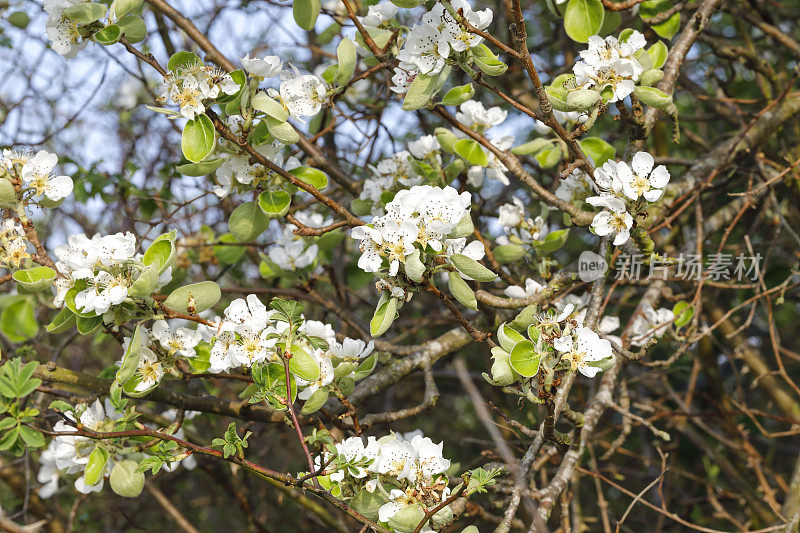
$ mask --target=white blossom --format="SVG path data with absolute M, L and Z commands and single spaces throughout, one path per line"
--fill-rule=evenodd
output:
M 58 155 L 42 150 L 40 150 L 22 166 L 21 174 L 21 178 L 24 185 L 33 189 L 36 195 L 42 195 L 53 201 L 58 201 L 63 199 L 71 193 L 73 189 L 73 183 L 70 177 L 62 175 L 57 176 L 53 174 L 53 170 L 58 162 Z
M 474 130 L 481 131 L 503 123 L 507 116 L 508 112 L 497 106 L 486 109 L 481 102 L 474 100 L 468 100 L 459 105 L 459 110 L 456 114 L 456 119 L 463 124 Z
M 570 362 L 573 369 L 577 369 L 583 375 L 592 378 L 599 372 L 600 368 L 591 364 L 613 357 L 612 347 L 608 340 L 600 338 L 598 334 L 588 327 L 580 326 L 571 334 L 565 335 L 554 340 L 553 346 L 557 351 L 562 353 L 562 359 Z
M 68 59 L 74 57 L 79 51 L 85 47 L 88 41 L 84 40 L 77 27 L 77 23 L 66 16 L 64 12 L 68 7 L 82 3 L 84 0 L 44 0 L 44 11 L 48 13 L 49 17 L 46 23 L 46 31 L 47 37 L 51 40 L 53 49 L 59 54 Z
M 600 91 L 607 87 L 611 88 L 613 93 L 609 101 L 614 102 L 624 99 L 633 92 L 635 85 L 644 69 L 635 57 L 636 53 L 646 45 L 643 35 L 634 30 L 625 43 L 620 43 L 614 36 L 609 36 L 604 39 L 596 35 L 589 38 L 588 49 L 580 52 L 581 59 L 574 65 L 573 70 L 577 86 L 591 88 Z
M 292 65 L 292 71 L 282 71 L 279 95 L 281 100 L 291 115 L 298 120 L 316 115 L 321 109 L 327 94 L 325 84 L 316 76 L 312 74 L 301 74 L 297 68 Z M 270 95 L 275 95 L 274 91 L 270 91 Z
M 283 62 L 278 56 L 270 55 L 260 58 L 256 57 L 250 58 L 249 53 L 240 58 L 243 68 L 251 75 L 263 78 L 270 78 L 276 76 L 283 68 Z
M 604 207 L 605 209 L 594 216 L 591 227 L 597 235 L 603 236 L 610 235 L 614 236 L 613 245 L 619 246 L 627 242 L 630 236 L 630 230 L 633 224 L 633 218 L 627 211 L 624 202 L 618 198 L 608 195 L 589 197 L 587 203 L 599 207 Z

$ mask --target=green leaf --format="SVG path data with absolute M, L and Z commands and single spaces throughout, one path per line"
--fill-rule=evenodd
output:
M 388 330 L 397 315 L 397 298 L 392 297 L 386 300 L 383 304 L 379 305 L 375 312 L 373 317 L 370 322 L 370 334 L 374 337 L 378 337 Z
M 196 283 L 184 286 L 178 288 L 169 295 L 164 302 L 164 306 L 169 309 L 184 313 L 189 311 L 192 306 L 194 311 L 198 313 L 210 308 L 218 302 L 221 297 L 221 291 L 218 285 L 211 281 L 203 281 Z
M 493 251 L 493 253 L 498 262 L 503 263 L 508 263 L 516 261 L 523 258 L 526 254 L 526 251 L 524 247 L 520 245 L 511 243 L 511 244 L 497 246 Z
M 454 87 L 447 92 L 442 99 L 442 104 L 453 106 L 457 106 L 468 100 L 474 96 L 475 92 L 474 86 L 470 83 L 465 85 Z
M 25 426 L 19 426 L 19 434 L 22 438 L 28 448 L 33 449 L 39 448 L 44 446 L 45 442 L 44 437 L 40 432 L 32 428 Z
M 330 390 L 328 387 L 322 387 L 312 393 L 310 397 L 305 402 L 301 410 L 301 414 L 310 414 L 319 410 L 325 403 L 327 401 Z
M 103 4 L 91 2 L 93 3 L 83 3 L 70 6 L 63 10 L 63 14 L 68 18 L 80 24 L 90 24 L 104 17 L 107 11 L 107 7 Z
M 636 86 L 634 89 L 634 95 L 642 102 L 650 107 L 659 108 L 663 108 L 672 103 L 672 97 L 659 89 L 654 87 Z
M 484 73 L 494 77 L 502 75 L 507 71 L 508 67 L 505 63 L 498 59 L 489 57 L 485 58 L 481 58 L 475 57 L 475 65 Z
M 651 68 L 658 69 L 664 65 L 668 56 L 668 48 L 664 42 L 660 40 L 647 49 L 647 53 L 650 57 L 651 63 Z
M 454 145 L 458 138 L 449 130 L 438 126 L 435 130 L 435 136 L 441 147 L 445 152 L 451 153 L 455 153 Z
M 94 36 L 95 41 L 102 45 L 111 45 L 117 43 L 121 35 L 121 30 L 119 26 L 115 24 L 110 24 L 95 33 Z
M 361 490 L 348 502 L 352 508 L 364 516 L 373 521 L 378 521 L 379 517 L 378 512 L 381 506 L 389 501 L 386 495 L 389 493 L 392 487 L 387 484 L 384 490 L 375 490 L 371 492 L 366 489 Z
M 269 218 L 261 206 L 255 202 L 247 202 L 237 207 L 232 213 L 229 219 L 228 224 L 230 232 L 239 242 L 246 243 L 251 242 L 261 235 L 267 228 L 269 223 Z
M 527 142 L 511 149 L 511 152 L 516 155 L 528 155 L 537 153 L 547 147 L 552 145 L 555 142 L 551 139 L 540 137 Z
M 15 209 L 17 204 L 17 196 L 14 188 L 9 179 L 0 176 L 0 208 L 10 208 Z
M 33 303 L 29 300 L 25 299 L 13 303 L 4 309 L 0 315 L 0 330 L 11 342 L 18 343 L 31 339 L 37 335 L 39 331 L 39 326 L 35 317 Z
M 207 157 L 214 149 L 215 137 L 215 131 L 214 126 L 210 118 L 206 114 L 201 114 L 190 120 L 184 126 L 181 143 L 181 147 L 184 155 L 188 160 L 196 163 L 201 161 Z
M 483 282 L 489 282 L 495 280 L 498 275 L 493 272 L 473 259 L 469 257 L 459 254 L 453 254 L 450 258 L 451 263 L 463 274 L 472 279 Z
M 604 140 L 597 137 L 588 137 L 578 141 L 581 147 L 581 148 L 593 161 L 595 166 L 600 166 L 610 159 L 614 157 L 615 153 L 614 147 Z
M 448 287 L 451 293 L 459 303 L 471 309 L 477 310 L 477 301 L 474 293 L 458 272 L 450 272 L 448 279 Z
M 123 497 L 134 498 L 139 496 L 143 489 L 145 481 L 145 474 L 137 471 L 138 465 L 135 461 L 129 460 L 124 460 L 115 464 L 111 471 L 109 478 L 109 482 L 112 489 L 115 493 Z
M 466 213 L 461 219 L 456 226 L 450 233 L 446 238 L 452 239 L 456 239 L 466 237 L 472 235 L 474 231 L 474 226 L 471 217 L 470 213 Z
M 5 432 L 0 439 L 0 451 L 9 450 L 16 442 L 19 436 L 20 428 L 19 424 L 11 430 Z
M 288 366 L 291 373 L 295 376 L 307 381 L 312 382 L 318 379 L 320 375 L 320 367 L 316 361 L 304 350 L 296 345 L 292 347 L 292 356 L 289 360 Z
M 673 308 L 673 313 L 676 318 L 673 323 L 676 329 L 684 327 L 691 321 L 694 313 L 694 306 L 684 301 L 678 301 Z
M 644 72 L 641 76 L 639 81 L 639 85 L 651 87 L 655 86 L 663 79 L 664 75 L 663 71 L 659 69 L 649 69 Z
M 33 268 L 15 271 L 11 277 L 17 282 L 19 293 L 29 293 L 38 292 L 49 288 L 52 284 L 56 276 L 56 272 L 51 268 L 43 266 L 33 267 Z
M 12 25 L 20 29 L 24 29 L 29 25 L 30 19 L 28 15 L 23 11 L 17 11 L 10 14 L 7 18 L 8 22 Z
M 563 151 L 560 145 L 558 143 L 550 149 L 545 149 L 536 154 L 535 158 L 541 167 L 545 169 L 550 168 L 558 164 L 558 162 L 563 158 Z
M 643 19 L 650 19 L 662 13 L 669 11 L 674 6 L 670 0 L 647 0 L 639 4 L 639 16 Z M 651 26 L 652 29 L 662 38 L 669 40 L 676 34 L 680 27 L 680 11 L 677 11 L 665 21 Z
M 621 24 L 622 18 L 620 11 L 606 11 L 605 14 L 602 26 L 598 33 L 602 37 L 606 37 L 614 33 Z
M 186 51 L 178 51 L 169 58 L 167 66 L 169 71 L 176 71 L 188 63 L 202 63 L 201 59 L 194 53 Z
M 307 167 L 298 167 L 288 172 L 302 181 L 314 187 L 319 190 L 324 190 L 328 185 L 328 178 L 325 173 L 315 168 Z
M 567 105 L 566 100 L 566 91 L 560 91 L 552 86 L 545 87 L 545 91 L 551 104 L 553 108 L 559 111 L 566 112 L 571 111 Z
M 279 218 L 284 216 L 288 213 L 292 197 L 284 191 L 280 190 L 267 190 L 260 193 L 258 199 L 258 205 L 263 213 L 269 218 Z
M 232 234 L 226 233 L 227 234 L 220 235 L 218 241 L 221 245 L 215 245 L 213 249 L 214 255 L 221 264 L 228 265 L 236 264 L 246 252 L 246 246 L 237 246 L 238 242 Z
M 418 6 L 422 4 L 424 0 L 391 0 L 391 2 L 399 7 L 410 9 Z
M 562 229 L 550 233 L 542 240 L 533 242 L 533 246 L 540 252 L 545 254 L 554 252 L 562 247 L 565 243 L 569 235 L 569 229 Z
M 256 110 L 262 112 L 280 122 L 285 122 L 289 117 L 289 113 L 286 107 L 281 103 L 267 95 L 264 91 L 256 93 L 252 100 L 252 107 Z
M 282 143 L 288 145 L 293 144 L 299 141 L 299 135 L 295 129 L 287 122 L 277 120 L 267 115 L 264 119 L 269 133 L 276 139 Z
M 136 374 L 140 360 L 142 349 L 142 325 L 137 325 L 129 342 L 126 350 L 122 358 L 120 368 L 117 370 L 115 378 L 118 383 L 123 384 L 129 381 Z
M 131 13 L 139 12 L 143 4 L 143 0 L 115 0 L 112 4 L 112 10 L 117 18 L 121 18 Z
M 497 334 L 498 341 L 505 352 L 511 352 L 516 344 L 521 341 L 526 340 L 524 336 L 513 328 L 506 324 L 502 324 L 498 329 Z
M 473 139 L 460 139 L 454 143 L 454 149 L 456 153 L 469 163 L 473 165 L 484 167 L 488 164 L 488 157 L 479 143 Z
M 222 158 L 214 158 L 195 163 L 191 163 L 175 166 L 176 170 L 183 175 L 187 176 L 198 177 L 207 175 L 215 171 L 223 163 L 224 159 Z
M 410 85 L 403 102 L 402 108 L 407 111 L 411 111 L 423 108 L 427 105 L 435 93 L 438 77 L 424 74 L 419 74 Z
M 102 316 L 86 317 L 77 316 L 76 319 L 76 328 L 81 335 L 88 335 L 94 332 L 101 325 L 102 321 Z
M 320 0 L 294 0 L 293 5 L 293 16 L 296 23 L 303 29 L 309 31 L 313 29 L 317 18 L 320 12 L 321 4 Z
M 53 319 L 49 324 L 45 326 L 46 331 L 54 334 L 63 333 L 72 327 L 75 323 L 75 314 L 67 308 L 65 306 Z
M 159 274 L 163 273 L 173 262 L 176 254 L 175 243 L 168 239 L 158 240 L 151 244 L 145 252 L 142 260 L 145 265 L 155 265 Z
M 342 85 L 346 84 L 352 77 L 355 71 L 357 59 L 355 45 L 351 39 L 344 37 L 337 48 L 337 56 L 338 64 L 336 74 L 333 79 L 337 84 Z
M 605 13 L 601 0 L 569 0 L 564 16 L 564 25 L 567 35 L 573 40 L 582 43 L 588 42 L 589 37 L 598 34 L 603 25 Z
M 529 378 L 535 376 L 538 372 L 541 360 L 541 355 L 537 353 L 535 344 L 528 340 L 524 340 L 515 344 L 510 355 L 509 362 L 512 368 L 521 376 Z
M 89 456 L 88 462 L 85 468 L 85 482 L 87 486 L 91 486 L 97 484 L 102 478 L 105 471 L 105 467 L 110 457 L 109 452 L 105 449 L 98 446 L 93 450 Z
M 133 298 L 138 298 L 142 299 L 147 298 L 156 290 L 159 280 L 159 269 L 157 264 L 150 264 L 141 272 L 136 280 L 131 286 L 128 294 Z

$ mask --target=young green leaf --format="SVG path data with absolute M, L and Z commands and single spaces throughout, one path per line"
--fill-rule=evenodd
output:
M 196 163 L 201 161 L 207 157 L 214 149 L 215 137 L 215 131 L 214 126 L 210 118 L 206 114 L 201 114 L 190 120 L 184 126 L 181 143 L 181 147 L 184 155 L 188 160 Z

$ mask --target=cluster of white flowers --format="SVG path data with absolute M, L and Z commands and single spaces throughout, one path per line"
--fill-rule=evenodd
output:
M 292 71 L 285 70 L 280 73 L 281 82 L 279 90 L 268 89 L 268 95 L 280 101 L 292 117 L 302 122 L 304 117 L 312 117 L 320 111 L 327 98 L 327 89 L 325 84 L 320 78 L 313 74 L 301 74 L 295 66 L 291 65 Z
M 501 345 L 492 349 L 493 361 L 490 382 L 496 385 L 506 386 L 518 381 L 521 377 L 532 378 L 542 375 L 545 368 L 552 373 L 558 365 L 569 366 L 570 370 L 591 378 L 615 361 L 611 341 L 621 344 L 619 338 L 608 334 L 619 327 L 619 320 L 615 317 L 604 317 L 594 330 L 584 324 L 588 308 L 589 292 L 580 297 L 569 295 L 556 303 L 556 309 L 535 316 L 527 331 L 531 343 L 525 349 L 530 350 L 527 361 L 539 359 L 536 367 L 516 367 L 511 355 L 518 343 L 529 340 L 506 324 L 500 325 L 497 336 Z M 525 289 L 514 285 L 510 296 L 517 297 L 527 296 L 541 290 L 541 285 L 529 278 Z
M 236 299 L 225 309 L 223 318 L 215 320 L 213 327 L 201 327 L 201 334 L 211 345 L 209 363 L 211 372 L 224 372 L 239 366 L 250 367 L 255 363 L 282 362 L 279 353 L 281 338 L 288 330 L 289 324 L 281 320 L 276 312 L 267 308 L 256 296 L 251 294 L 244 299 Z M 305 320 L 299 329 L 306 335 L 324 340 L 328 345 L 327 349 L 316 346 L 301 338 L 295 338 L 291 348 L 293 352 L 301 351 L 309 355 L 319 367 L 319 378 L 311 383 L 296 376 L 297 387 L 304 389 L 297 395 L 301 399 L 307 399 L 315 391 L 332 383 L 337 365 L 365 358 L 372 353 L 374 346 L 372 342 L 367 344 L 360 340 L 345 338 L 341 343 L 336 340 L 336 336 L 331 326 L 318 321 Z
M 0 266 L 19 268 L 25 260 L 31 257 L 27 250 L 28 244 L 22 225 L 13 219 L 7 218 L 0 225 Z
M 18 180 L 23 201 L 27 202 L 37 196 L 39 201 L 46 199 L 57 203 L 72 193 L 74 183 L 70 177 L 63 175 L 55 175 L 53 171 L 58 162 L 58 155 L 40 149 L 34 156 L 29 150 L 23 149 L 9 150 L 5 148 L 0 165 L 0 170 L 10 179 Z
M 199 61 L 188 61 L 175 70 L 167 73 L 157 88 L 158 102 L 165 102 L 169 100 L 179 106 L 181 115 L 190 119 L 205 112 L 204 101 L 216 99 L 223 94 L 228 95 L 236 94 L 240 88 L 230 75 L 216 66 L 208 66 Z
M 398 187 L 412 187 L 421 183 L 423 178 L 414 171 L 409 159 L 413 155 L 407 150 L 402 150 L 379 161 L 374 165 L 368 165 L 371 175 L 365 179 L 359 198 L 365 201 L 371 202 L 371 214 L 379 216 L 384 214 L 384 195 L 398 190 Z M 414 144 L 418 141 L 412 141 L 409 145 L 410 150 Z M 436 141 L 434 136 L 426 136 L 431 138 Z
M 141 254 L 136 254 L 136 238 L 131 232 L 104 236 L 98 235 L 89 238 L 82 233 L 68 237 L 68 242 L 55 248 L 56 267 L 63 277 L 57 278 L 54 284 L 56 290 L 55 305 L 61 307 L 69 290 L 75 288 L 74 303 L 77 310 L 84 313 L 104 314 L 112 307 L 123 303 L 129 295 L 129 290 L 144 269 Z M 171 278 L 171 268 L 167 268 L 160 276 L 157 287 L 164 286 Z
M 315 243 L 311 242 L 305 237 L 294 234 L 296 225 L 287 223 L 283 228 L 281 235 L 268 250 L 268 257 L 273 263 L 283 270 L 291 272 L 306 269 L 313 265 L 319 253 L 319 246 Z M 331 223 L 333 219 L 314 212 L 304 211 L 298 211 L 294 215 L 297 220 L 305 226 L 315 228 L 323 227 Z
M 632 345 L 641 347 L 649 343 L 652 338 L 661 338 L 667 331 L 669 325 L 674 321 L 675 317 L 674 312 L 666 308 L 654 309 L 650 304 L 645 304 L 640 312 L 633 317 L 630 327 L 630 341 Z
M 482 243 L 476 241 L 465 246 L 467 239 L 447 239 L 449 235 L 469 212 L 471 201 L 470 194 L 466 192 L 460 194 L 452 187 L 441 188 L 428 185 L 420 185 L 398 192 L 394 199 L 386 205 L 386 214 L 373 220 L 372 224 L 356 227 L 351 232 L 352 237 L 360 241 L 361 256 L 357 265 L 366 272 L 377 272 L 386 267 L 390 277 L 398 275 L 400 265 L 405 263 L 409 257 L 420 252 L 428 254 L 428 248 L 436 254 L 461 253 L 477 260 L 482 258 L 485 252 Z
M 141 393 L 148 391 L 158 385 L 166 372 L 172 369 L 176 358 L 181 357 L 190 359 L 197 356 L 195 349 L 202 340 L 202 332 L 184 327 L 174 327 L 165 320 L 161 319 L 154 322 L 150 330 L 144 327 L 139 327 L 139 343 L 138 351 L 140 355 L 136 371 L 134 391 Z M 127 351 L 132 338 L 125 337 L 123 344 L 123 351 Z
M 589 48 L 580 52 L 580 59 L 574 66 L 575 81 L 578 87 L 594 89 L 599 92 L 608 87 L 612 93 L 607 101 L 612 102 L 622 100 L 632 93 L 638 80 L 644 69 L 634 55 L 646 45 L 645 37 L 634 29 L 623 43 L 611 35 L 604 39 L 596 35 L 589 38 L 588 44 Z
M 460 122 L 478 133 L 483 134 L 489 129 L 502 123 L 506 120 L 508 112 L 496 106 L 487 109 L 480 101 L 468 100 L 459 105 L 459 110 L 456 114 L 456 119 Z M 506 186 L 510 183 L 505 173 L 509 169 L 492 153 L 487 151 L 487 166 L 472 165 L 467 172 L 467 181 L 474 187 L 480 187 L 485 179 L 494 179 Z M 498 149 L 504 151 L 510 149 L 514 142 L 514 136 L 507 136 L 495 137 L 489 136 L 488 140 Z M 466 134 L 459 130 L 452 130 L 458 138 L 467 138 Z
M 540 240 L 548 234 L 548 226 L 543 217 L 538 215 L 534 218 L 526 216 L 526 212 L 525 207 L 521 199 L 514 197 L 511 203 L 502 204 L 498 209 L 498 218 L 500 225 L 504 228 L 506 235 L 498 237 L 496 240 L 498 244 L 507 244 L 510 242 L 529 244 L 534 241 Z
M 218 185 L 213 188 L 213 192 L 220 198 L 224 198 L 231 193 L 234 185 L 241 185 L 251 188 L 257 188 L 261 183 L 277 177 L 271 170 L 256 162 L 251 162 L 251 157 L 246 154 L 238 153 L 227 155 L 215 172 Z M 268 160 L 287 171 L 297 168 L 301 165 L 299 160 L 293 156 L 285 158 L 284 153 L 284 145 L 280 143 L 272 143 L 257 147 L 256 150 Z
M 39 460 L 41 464 L 36 478 L 42 485 L 37 492 L 41 498 L 50 498 L 57 492 L 60 474 L 81 474 L 74 482 L 75 489 L 81 493 L 88 494 L 101 491 L 105 480 L 119 461 L 140 457 L 137 450 L 132 457 L 128 450 L 120 446 L 103 447 L 101 440 L 75 435 L 57 435 L 50 442 L 47 448 L 42 451 Z M 98 398 L 91 405 L 79 404 L 75 407 L 76 419 L 72 412 L 64 415 L 71 420 L 79 422 L 85 429 L 100 432 L 115 431 L 115 422 L 122 416 L 107 398 L 103 403 Z M 97 479 L 92 485 L 86 481 L 86 469 L 90 462 L 92 452 L 98 447 L 102 447 L 110 454 L 101 471 L 92 473 Z M 164 470 L 173 471 L 180 465 L 191 471 L 197 464 L 196 459 L 189 454 L 177 452 L 173 461 L 164 464 Z M 59 420 L 54 426 L 53 431 L 63 433 L 75 433 L 76 429 L 64 420 Z M 178 410 L 170 409 L 161 414 L 168 420 L 173 421 L 177 419 Z M 184 429 L 180 427 L 172 434 L 179 439 L 185 439 Z M 196 411 L 185 412 L 184 420 L 189 420 L 198 414 Z
M 361 437 L 351 437 L 336 445 L 336 455 L 326 453 L 315 460 L 317 467 L 328 464 L 324 472 L 330 481 L 345 489 L 342 493 L 355 494 L 362 490 L 375 494 L 384 502 L 378 510 L 379 521 L 397 530 L 405 530 L 399 522 L 408 522 L 411 530 L 422 520 L 420 514 L 423 509 L 428 510 L 446 500 L 450 493 L 446 472 L 450 467 L 450 461 L 442 456 L 443 443 L 435 443 L 418 430 L 404 435 L 392 433 L 379 439 L 368 437 L 366 447 Z M 432 531 L 430 521 L 422 531 Z M 403 511 L 411 507 L 415 508 L 413 512 Z M 403 521 L 402 514 L 408 515 Z
M 84 473 L 90 460 L 90 456 L 98 444 L 97 440 L 82 436 L 58 435 L 52 439 L 47 449 L 42 452 L 40 459 L 42 464 L 37 477 L 38 481 L 43 484 L 39 491 L 39 497 L 48 498 L 55 494 L 58 487 L 59 471 L 64 470 L 66 474 L 83 473 L 74 483 L 75 489 L 84 494 L 98 492 L 103 488 L 104 478 L 110 474 L 111 469 L 118 458 L 116 454 L 110 457 L 98 479 L 94 484 L 87 484 Z M 75 411 L 80 413 L 77 421 L 85 428 L 92 431 L 105 432 L 113 430 L 114 421 L 122 416 L 117 412 L 107 398 L 103 405 L 99 399 L 90 405 L 78 404 Z M 74 433 L 77 429 L 60 419 L 53 427 L 54 432 Z M 70 419 L 75 420 L 71 413 L 67 413 Z
M 418 74 L 435 75 L 440 73 L 449 57 L 451 52 L 462 53 L 480 44 L 484 40 L 481 36 L 471 33 L 453 17 L 443 4 L 437 3 L 431 10 L 423 16 L 421 22 L 413 26 L 408 34 L 403 48 L 397 56 L 400 61 L 393 78 L 395 92 L 405 93 L 409 84 Z M 482 30 L 488 27 L 493 18 L 492 10 L 473 11 L 467 0 L 454 0 L 451 5 L 455 12 L 462 10 L 464 19 L 475 28 Z
M 46 25 L 46 33 L 52 44 L 52 48 L 59 54 L 66 58 L 71 58 L 75 56 L 79 50 L 85 47 L 88 41 L 84 40 L 78 29 L 76 22 L 65 15 L 64 11 L 71 6 L 86 2 L 87 0 L 44 0 L 44 11 L 49 15 Z
M 585 202 L 605 209 L 594 216 L 591 227 L 599 236 L 614 235 L 613 245 L 619 246 L 628 241 L 634 220 L 627 208 L 626 201 L 635 202 L 657 202 L 661 197 L 671 177 L 664 164 L 654 167 L 655 162 L 653 156 L 646 152 L 637 152 L 633 157 L 630 167 L 626 162 L 607 161 L 604 165 L 595 170 L 595 181 L 600 190 L 600 195 L 587 198 Z

